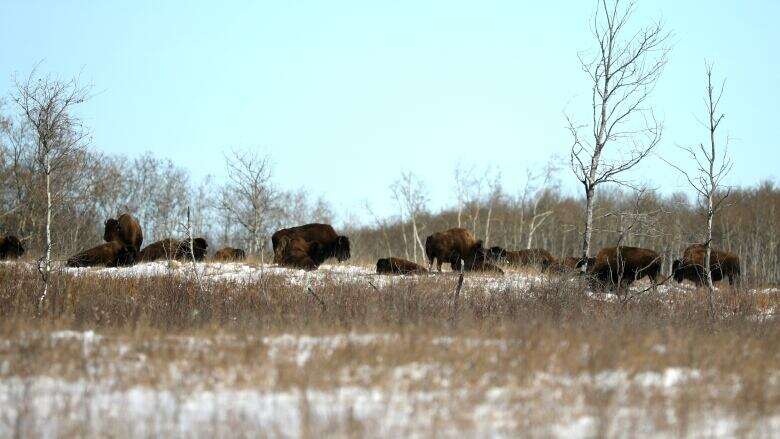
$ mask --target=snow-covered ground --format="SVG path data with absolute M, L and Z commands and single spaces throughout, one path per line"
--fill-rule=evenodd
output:
M 0 378 L 0 438 L 15 435 L 53 437 L 72 434 L 77 436 L 194 437 L 269 436 L 273 437 L 334 436 L 358 433 L 374 437 L 428 437 L 434 433 L 454 437 L 507 437 L 526 436 L 571 438 L 605 436 L 702 437 L 731 437 L 741 435 L 771 437 L 780 433 L 780 413 L 746 416 L 717 404 L 686 407 L 685 389 L 693 388 L 721 396 L 739 392 L 739 378 L 720 377 L 713 371 L 672 367 L 661 370 L 632 373 L 625 370 L 610 370 L 572 375 L 537 371 L 528 380 L 496 386 L 488 373 L 469 386 L 453 386 L 455 371 L 447 364 L 411 362 L 380 371 L 385 380 L 371 378 L 378 372 L 367 366 L 346 365 L 335 386 L 279 387 L 263 383 L 178 390 L 170 386 L 122 386 L 113 380 L 83 378 L 71 381 L 45 376 Z M 282 334 L 262 337 L 269 363 L 291 358 L 299 368 L 305 365 L 315 350 L 325 355 L 349 344 L 362 348 L 397 343 L 398 334 L 364 334 L 349 333 L 320 336 Z M 83 343 L 85 352 L 91 352 L 110 340 L 93 332 L 61 331 L 48 335 L 54 343 Z M 502 347 L 503 340 L 468 339 L 468 345 Z M 439 336 L 430 342 L 437 345 L 452 345 L 454 339 Z M 194 348 L 199 339 L 173 337 L 178 342 Z M 780 386 L 780 374 L 776 370 L 767 385 Z

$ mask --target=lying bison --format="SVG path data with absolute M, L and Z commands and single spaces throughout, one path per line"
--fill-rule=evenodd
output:
M 81 252 L 68 259 L 67 264 L 68 267 L 86 267 L 102 265 L 109 267 L 127 266 L 133 264 L 138 253 L 132 246 L 128 246 L 118 241 L 112 241 Z
M 216 261 L 225 261 L 223 262 L 240 261 L 246 259 L 246 255 L 244 250 L 236 248 L 228 247 L 224 247 L 215 253 L 212 259 Z
M 675 280 L 680 283 L 687 279 L 693 282 L 700 287 L 706 280 L 704 269 L 705 264 L 706 250 L 704 244 L 694 244 L 685 249 L 682 259 L 675 260 L 672 267 Z M 710 268 L 713 282 L 721 281 L 723 278 L 728 277 L 730 285 L 734 285 L 735 281 L 739 278 L 741 271 L 739 258 L 735 254 L 714 249 L 711 252 Z
M 522 267 L 532 265 L 536 265 L 540 267 L 542 271 L 545 271 L 557 262 L 556 258 L 548 251 L 544 249 L 528 249 L 516 251 L 510 251 L 497 246 L 489 248 L 488 253 L 490 260 L 503 264 L 515 267 Z
M 595 258 L 589 257 L 590 258 L 574 257 L 565 257 L 564 259 L 557 261 L 551 265 L 551 270 L 559 273 L 572 272 L 580 269 L 585 265 L 587 261 L 587 267 L 592 267 L 595 262 Z
M 657 252 L 647 249 L 621 246 L 605 248 L 598 253 L 593 264 L 588 266 L 588 274 L 602 287 L 628 285 L 644 277 L 649 277 L 655 289 L 658 276 L 661 270 L 662 260 Z
M 107 242 L 118 241 L 128 246 L 134 247 L 135 251 L 140 251 L 143 240 L 142 230 L 139 224 L 133 216 L 129 214 L 122 214 L 117 219 L 111 218 L 106 220 L 104 230 L 104 240 Z
M 345 236 L 341 236 L 337 234 L 331 225 L 325 224 L 309 224 L 300 226 L 279 230 L 272 235 L 272 243 L 274 254 L 274 262 L 279 264 L 284 255 L 279 252 L 281 241 L 283 237 L 294 238 L 299 238 L 308 243 L 316 243 L 309 252 L 309 256 L 314 262 L 318 266 L 328 259 L 334 257 L 340 262 L 347 260 L 351 257 L 350 248 L 350 240 Z
M 16 259 L 21 257 L 25 254 L 25 250 L 17 236 L 9 235 L 2 238 L 0 238 L 0 260 L 12 259 Z
M 376 272 L 379 274 L 397 274 L 401 275 L 424 274 L 428 272 L 425 268 L 418 264 L 401 258 L 389 257 L 391 258 L 382 258 L 377 260 L 376 267 Z
M 302 238 L 288 235 L 289 236 L 281 236 L 276 243 L 275 260 L 280 266 L 308 270 L 315 270 L 319 265 L 312 255 L 322 255 L 320 245 L 317 241 L 309 242 Z
M 182 241 L 170 239 L 163 239 L 147 246 L 139 253 L 138 260 L 141 262 L 150 262 L 160 260 L 191 260 L 193 257 L 193 253 L 190 249 L 190 241 L 186 240 Z M 194 256 L 195 260 L 200 261 L 204 259 L 206 254 L 208 245 L 205 239 L 201 238 L 193 238 L 194 248 Z
M 435 260 L 439 273 L 443 263 L 449 263 L 453 270 L 459 270 L 461 266 L 460 260 L 465 260 L 475 253 L 478 243 L 476 237 L 468 230 L 461 228 L 454 228 L 441 232 L 437 232 L 427 237 L 425 245 L 425 250 L 429 265 L 431 271 Z

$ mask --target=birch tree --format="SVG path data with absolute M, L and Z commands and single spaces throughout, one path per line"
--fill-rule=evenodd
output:
M 269 221 L 272 211 L 275 207 L 276 191 L 271 183 L 271 162 L 269 156 L 261 156 L 251 152 L 233 151 L 226 159 L 228 182 L 223 189 L 220 198 L 219 209 L 239 224 L 248 234 L 250 252 L 262 255 L 264 249 L 265 239 L 268 232 Z
M 48 292 L 49 281 L 52 268 L 52 213 L 53 209 L 52 176 L 74 156 L 78 154 L 84 149 L 87 142 L 88 134 L 80 119 L 73 114 L 75 107 L 88 99 L 90 87 L 80 85 L 79 77 L 68 80 L 61 80 L 48 75 L 39 75 L 35 67 L 28 76 L 21 80 L 17 78 L 15 82 L 16 89 L 12 98 L 20 111 L 24 120 L 33 128 L 35 144 L 35 160 L 45 194 L 45 239 L 44 254 L 37 265 L 44 285 L 39 300 L 39 307 L 41 311 Z
M 619 176 L 639 164 L 661 141 L 662 123 L 656 119 L 648 100 L 667 62 L 669 33 L 657 22 L 633 32 L 628 27 L 635 11 L 636 2 L 632 0 L 599 0 L 591 25 L 591 32 L 596 44 L 595 54 L 580 53 L 578 58 L 591 86 L 591 115 L 587 124 L 578 124 L 572 116 L 567 116 L 568 127 L 573 139 L 570 151 L 570 164 L 585 193 L 585 213 L 581 252 L 584 259 L 589 255 L 592 235 L 594 203 L 598 186 L 604 183 L 619 182 Z
M 694 190 L 704 205 L 706 221 L 704 235 L 705 258 L 703 269 L 707 286 L 710 311 L 714 312 L 714 287 L 711 270 L 711 261 L 714 219 L 731 193 L 731 188 L 724 188 L 723 182 L 733 167 L 733 162 L 728 155 L 728 139 L 725 140 L 723 149 L 719 150 L 717 140 L 717 131 L 725 117 L 720 111 L 720 103 L 725 90 L 725 79 L 717 89 L 713 82 L 713 65 L 708 63 L 706 67 L 706 88 L 704 101 L 707 120 L 702 122 L 708 133 L 707 142 L 700 143 L 697 147 L 687 146 L 681 147 L 696 164 L 696 171 L 691 173 L 667 161 L 673 167 L 683 174 L 688 183 Z
M 393 195 L 400 208 L 403 222 L 403 215 L 406 214 L 412 225 L 413 253 L 413 260 L 417 262 L 417 250 L 418 246 L 421 251 L 421 255 L 425 256 L 425 248 L 419 236 L 418 218 L 420 214 L 424 212 L 428 199 L 425 190 L 423 182 L 411 172 L 403 172 L 401 176 L 391 187 Z

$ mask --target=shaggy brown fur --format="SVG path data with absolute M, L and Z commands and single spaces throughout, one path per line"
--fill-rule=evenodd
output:
M 502 269 L 489 261 L 488 252 L 484 248 L 480 239 L 474 246 L 471 252 L 464 260 L 464 271 L 488 272 L 503 275 L 504 273 Z
M 428 270 L 416 263 L 400 258 L 391 257 L 389 258 L 382 258 L 377 260 L 376 267 L 377 274 L 398 274 L 402 275 L 419 274 L 424 274 L 428 272 Z
M 500 247 L 496 246 L 491 248 L 488 252 L 490 259 L 498 263 L 516 267 L 520 267 L 532 265 L 538 265 L 542 271 L 546 270 L 557 262 L 556 258 L 548 251 L 544 249 L 527 249 L 515 251 L 509 251 Z
M 12 235 L 8 235 L 3 238 L 0 238 L 0 260 L 11 259 L 15 259 L 19 258 L 25 254 L 25 250 L 20 241 L 17 237 Z
M 142 262 L 148 262 L 160 260 L 191 260 L 192 256 L 190 249 L 190 240 L 184 240 L 182 241 L 170 239 L 164 239 L 151 244 L 144 248 L 139 254 L 138 260 Z M 205 257 L 208 245 L 205 239 L 200 238 L 193 239 L 195 251 L 195 260 L 202 261 Z
M 588 273 L 602 287 L 624 285 L 628 286 L 636 280 L 647 277 L 652 281 L 654 287 L 656 286 L 657 278 L 661 270 L 662 260 L 658 253 L 649 249 L 623 246 L 619 247 L 611 247 L 602 249 L 596 256 L 594 264 L 589 266 Z
M 112 241 L 81 252 L 68 259 L 67 266 L 72 267 L 85 267 L 103 265 L 110 267 L 124 266 L 131 265 L 135 262 L 134 257 L 137 253 L 128 246 L 117 241 Z
M 160 260 L 171 260 L 176 259 L 181 241 L 170 239 L 164 239 L 149 245 L 142 250 L 139 255 L 139 262 L 148 262 Z
M 125 245 L 134 247 L 135 251 L 140 251 L 143 241 L 143 235 L 142 230 L 139 224 L 133 216 L 129 214 L 122 214 L 117 219 L 111 218 L 106 220 L 104 230 L 104 239 L 106 242 L 117 241 L 124 243 Z
M 204 238 L 198 238 L 192 239 L 192 244 L 194 247 L 194 258 L 196 261 L 200 261 L 204 260 L 207 253 L 208 244 Z M 183 260 L 192 260 L 193 256 L 193 252 L 191 249 L 191 244 L 190 240 L 184 239 L 179 245 L 176 255 L 176 259 Z
M 453 228 L 442 232 L 437 232 L 427 237 L 425 245 L 426 254 L 429 264 L 429 269 L 431 271 L 435 260 L 440 273 L 443 262 L 449 263 L 454 271 L 460 269 L 460 261 L 469 258 L 474 252 L 478 242 L 475 236 L 468 230 L 461 228 Z
M 685 249 L 682 259 L 675 260 L 673 263 L 673 271 L 675 280 L 680 283 L 685 280 L 689 280 L 700 286 L 706 282 L 704 267 L 704 263 L 706 256 L 706 250 L 704 244 L 694 244 Z M 733 253 L 712 249 L 711 254 L 710 268 L 712 275 L 713 282 L 719 281 L 728 276 L 730 286 L 734 284 L 741 274 L 741 267 L 739 258 Z
M 225 262 L 234 261 L 238 261 L 246 259 L 246 255 L 244 250 L 235 248 L 228 247 L 224 247 L 215 253 L 212 259 L 216 261 L 227 261 Z
M 320 253 L 319 242 L 308 242 L 301 237 L 281 236 L 277 244 L 278 246 L 275 255 L 276 260 L 278 255 L 278 264 L 285 267 L 302 269 L 307 270 L 314 270 L 320 265 L 310 255 Z
M 309 256 L 315 263 L 318 266 L 329 258 L 335 257 L 340 262 L 347 260 L 351 257 L 350 248 L 350 242 L 348 237 L 338 235 L 331 225 L 315 223 L 279 230 L 272 235 L 272 243 L 274 254 L 274 263 L 281 263 L 284 254 L 278 252 L 282 237 L 296 238 L 300 238 L 309 243 L 317 243 L 314 247 L 316 251 L 310 252 Z
M 557 261 L 551 265 L 550 269 L 555 272 L 562 273 L 568 272 L 572 272 L 581 268 L 585 263 L 585 259 L 578 257 L 568 257 Z M 595 258 L 586 258 L 588 267 L 592 267 L 595 262 Z

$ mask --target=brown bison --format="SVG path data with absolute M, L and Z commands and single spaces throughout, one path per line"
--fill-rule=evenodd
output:
M 419 274 L 424 274 L 428 272 L 428 270 L 416 263 L 400 258 L 391 257 L 389 258 L 382 258 L 377 260 L 376 267 L 376 272 L 379 274 L 398 274 L 402 275 Z
M 577 257 L 567 257 L 563 259 L 558 261 L 557 261 L 551 265 L 551 270 L 562 273 L 567 272 L 571 272 L 580 269 L 585 265 L 587 260 L 587 267 L 592 267 L 595 262 L 595 258 L 591 257 L 587 258 Z
M 191 260 L 193 252 L 190 249 L 190 241 L 186 240 L 182 241 L 170 239 L 163 239 L 147 246 L 139 253 L 138 260 L 142 262 L 148 262 L 160 260 Z M 195 251 L 194 252 L 195 260 L 202 261 L 205 257 L 208 245 L 205 239 L 200 238 L 193 239 Z
M 280 266 L 309 270 L 315 270 L 319 265 L 311 255 L 321 255 L 320 245 L 317 241 L 309 242 L 300 237 L 290 236 L 283 236 L 278 239 L 275 255 L 275 259 Z
M 532 265 L 538 265 L 542 271 L 546 270 L 557 262 L 556 258 L 548 251 L 544 249 L 528 249 L 516 251 L 509 251 L 497 246 L 489 248 L 488 253 L 490 260 L 503 264 L 516 267 L 520 267 Z
M 0 260 L 11 259 L 15 259 L 19 258 L 25 254 L 25 250 L 17 236 L 9 235 L 3 238 L 0 238 Z
M 136 251 L 140 251 L 143 240 L 142 230 L 139 224 L 131 214 L 122 214 L 117 219 L 111 218 L 106 220 L 104 230 L 104 239 L 106 242 L 117 241 L 124 243 L 125 245 L 134 247 Z
M 215 253 L 212 260 L 219 261 L 223 261 L 227 262 L 234 261 L 238 261 L 246 259 L 246 255 L 244 250 L 236 248 L 228 247 L 224 247 Z
M 117 241 L 112 241 L 81 252 L 68 259 L 67 264 L 68 267 L 87 267 L 100 265 L 104 265 L 108 267 L 115 267 L 132 265 L 135 261 L 134 259 L 137 253 L 133 248 Z
M 675 280 L 680 283 L 687 279 L 700 286 L 706 281 L 704 269 L 704 265 L 706 254 L 706 250 L 704 244 L 694 244 L 685 249 L 683 254 L 683 258 L 674 261 L 672 267 Z M 739 257 L 732 253 L 712 249 L 711 253 L 710 268 L 713 282 L 719 281 L 728 276 L 730 286 L 734 284 L 739 277 L 741 272 Z
M 279 230 L 272 235 L 272 245 L 274 253 L 274 262 L 281 264 L 284 255 L 278 251 L 283 237 L 296 238 L 302 239 L 308 243 L 316 243 L 309 252 L 309 256 L 315 263 L 318 266 L 324 262 L 328 258 L 335 257 L 340 262 L 347 260 L 351 257 L 350 248 L 350 242 L 348 237 L 338 235 L 331 225 L 315 223 Z
M 148 262 L 160 260 L 171 260 L 176 258 L 181 242 L 173 239 L 163 239 L 147 246 L 139 253 L 139 261 L 144 262 Z
M 461 268 L 460 261 L 468 258 L 475 252 L 478 242 L 475 236 L 468 230 L 461 228 L 454 228 L 441 232 L 437 232 L 431 235 L 426 238 L 425 250 L 429 265 L 431 271 L 435 260 L 440 273 L 443 262 L 449 263 L 454 271 Z
M 463 259 L 464 265 L 464 271 L 488 272 L 502 275 L 504 274 L 503 270 L 491 262 L 488 253 L 484 248 L 481 239 L 474 246 L 471 252 Z
M 612 286 L 628 285 L 644 277 L 648 277 L 652 281 L 654 289 L 661 270 L 662 260 L 657 252 L 647 249 L 621 246 L 605 248 L 598 253 L 593 264 L 588 266 L 588 273 L 592 279 L 598 282 L 601 287 Z

